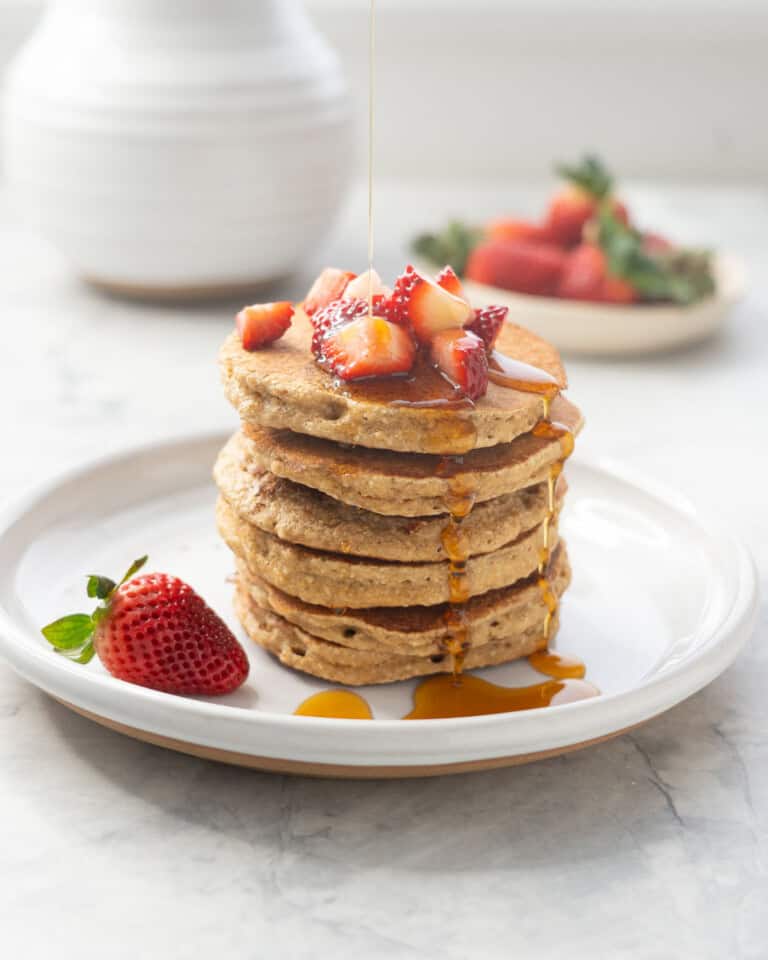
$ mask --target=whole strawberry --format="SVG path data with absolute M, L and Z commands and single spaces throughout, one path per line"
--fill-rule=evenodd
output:
M 74 614 L 55 621 L 42 629 L 43 634 L 57 651 L 80 663 L 88 663 L 96 653 L 107 670 L 118 679 L 168 693 L 183 694 L 217 695 L 232 692 L 246 680 L 249 667 L 246 653 L 224 622 L 191 587 L 176 577 L 160 573 L 135 576 L 148 559 L 144 557 L 133 563 L 119 584 L 106 577 L 92 575 L 88 577 L 87 594 L 102 601 L 92 614 Z

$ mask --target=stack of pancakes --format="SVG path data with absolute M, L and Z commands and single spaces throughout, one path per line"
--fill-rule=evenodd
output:
M 554 517 L 548 487 L 564 455 L 561 441 L 531 432 L 547 413 L 543 397 L 490 383 L 487 395 L 474 404 L 382 402 L 364 383 L 347 389 L 315 364 L 310 351 L 311 325 L 299 310 L 289 332 L 269 348 L 247 353 L 234 333 L 223 343 L 220 360 L 226 395 L 241 416 L 241 428 L 222 450 L 214 471 L 220 495 L 217 511 L 219 531 L 237 558 L 236 612 L 249 636 L 285 664 L 322 678 L 350 685 L 386 682 L 452 670 L 451 645 L 456 629 L 445 533 L 455 491 L 475 504 L 460 526 L 468 598 L 461 611 L 466 628 L 466 668 L 489 666 L 525 656 L 547 645 L 557 628 L 558 615 L 547 625 L 547 606 L 537 571 L 545 541 L 549 544 L 548 584 L 558 598 L 569 584 L 570 571 L 564 543 L 558 541 L 557 514 L 566 487 L 562 478 L 556 483 Z M 543 369 L 565 386 L 564 370 L 554 348 L 524 329 L 507 323 L 496 346 L 501 353 Z M 552 403 L 550 416 L 575 433 L 581 426 L 580 412 L 560 395 Z

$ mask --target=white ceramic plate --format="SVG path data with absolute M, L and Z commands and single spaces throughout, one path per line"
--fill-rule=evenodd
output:
M 665 305 L 615 305 L 583 302 L 515 293 L 496 287 L 465 280 L 463 286 L 473 306 L 496 304 L 509 306 L 509 320 L 527 327 L 554 344 L 562 351 L 571 355 L 616 356 L 638 355 L 669 350 L 705 339 L 721 326 L 734 304 L 744 295 L 746 272 L 742 261 L 722 254 L 715 261 L 717 288 L 715 295 L 688 307 Z M 433 266 L 426 266 L 427 272 L 436 272 Z
M 543 709 L 462 719 L 405 722 L 399 719 L 411 708 L 412 682 L 362 689 L 376 716 L 373 721 L 333 720 L 291 716 L 298 703 L 327 684 L 288 670 L 248 643 L 253 668 L 247 686 L 218 701 L 170 696 L 114 680 L 96 661 L 84 668 L 54 654 L 39 634 L 39 626 L 66 612 L 88 607 L 83 575 L 92 571 L 117 576 L 135 556 L 150 553 L 150 568 L 173 572 L 193 584 L 238 631 L 230 607 L 232 559 L 214 530 L 211 465 L 224 436 L 178 440 L 96 462 L 38 492 L 10 510 L 0 525 L 0 650 L 19 673 L 44 690 L 95 719 L 139 737 L 190 752 L 260 767 L 346 775 L 408 775 L 478 768 L 549 755 L 616 734 L 655 715 L 700 689 L 730 664 L 750 631 L 756 606 L 756 578 L 746 549 L 709 529 L 688 505 L 577 458 L 569 464 L 570 493 L 563 523 L 574 569 L 574 583 L 564 603 L 558 649 L 581 656 L 588 665 L 587 677 L 604 692 L 595 699 Z M 499 684 L 517 685 L 540 679 L 526 662 L 477 671 Z

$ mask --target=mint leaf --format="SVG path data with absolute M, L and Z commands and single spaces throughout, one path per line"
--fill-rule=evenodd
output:
M 91 637 L 94 627 L 93 620 L 89 614 L 72 614 L 59 619 L 42 628 L 42 634 L 55 648 L 62 650 L 72 650 L 80 647 Z
M 87 585 L 87 596 L 104 600 L 112 593 L 116 586 L 115 582 L 110 578 L 98 575 L 89 575 Z

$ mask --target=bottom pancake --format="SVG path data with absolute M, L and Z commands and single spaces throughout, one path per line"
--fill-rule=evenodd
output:
M 326 680 L 351 686 L 386 683 L 439 673 L 449 673 L 452 669 L 452 658 L 446 653 L 429 656 L 398 656 L 386 650 L 356 650 L 313 636 L 279 616 L 256 605 L 244 589 L 238 588 L 235 597 L 235 611 L 248 636 L 266 650 L 274 654 L 285 665 Z M 469 649 L 464 664 L 466 669 L 497 665 L 526 656 L 547 646 L 539 624 L 522 632 Z M 556 618 L 551 625 L 550 636 L 554 638 L 558 625 Z
M 333 609 L 303 602 L 253 575 L 242 561 L 237 562 L 240 590 L 257 606 L 277 615 L 313 637 L 356 650 L 384 652 L 398 656 L 424 657 L 443 653 L 450 638 L 450 630 L 445 620 L 448 605 L 354 609 Z M 471 599 L 466 605 L 466 619 L 470 640 L 475 647 L 495 642 L 537 626 L 541 630 L 547 609 L 535 575 L 511 586 L 489 592 Z M 553 554 L 549 570 L 549 581 L 556 595 L 560 598 L 569 584 L 571 573 L 565 545 L 562 541 Z

